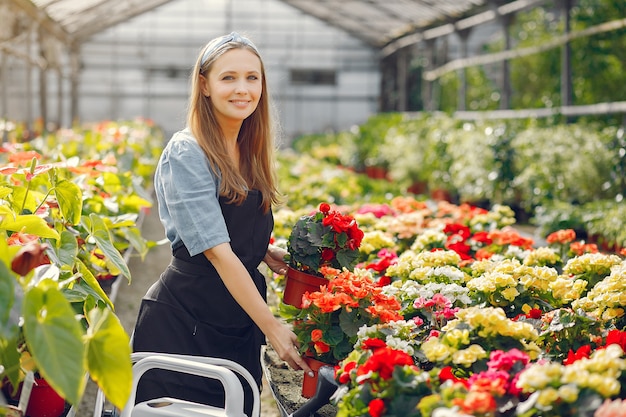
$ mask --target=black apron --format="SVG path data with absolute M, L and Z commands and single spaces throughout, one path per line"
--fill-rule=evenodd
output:
M 262 372 L 260 354 L 261 345 L 265 343 L 264 335 L 247 314 L 232 297 L 212 265 L 203 253 L 192 257 L 183 245 L 173 251 L 173 259 L 158 281 L 150 288 L 142 300 L 133 337 L 133 351 L 138 352 L 159 352 L 223 358 L 238 362 L 251 373 L 260 388 L 262 383 Z M 220 197 L 220 204 L 230 237 L 232 249 L 247 269 L 262 297 L 266 300 L 266 279 L 257 269 L 266 253 L 274 222 L 271 211 L 264 213 L 261 207 L 261 193 L 252 189 L 243 205 L 228 204 Z M 205 378 L 160 370 L 148 371 L 140 381 L 137 392 L 136 403 L 165 396 L 221 407 L 224 405 L 224 392 L 219 382 Z M 251 415 L 253 400 L 248 384 L 243 382 L 247 414 Z

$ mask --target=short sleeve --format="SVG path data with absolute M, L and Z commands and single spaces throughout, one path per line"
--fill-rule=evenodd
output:
M 174 250 L 184 244 L 192 257 L 219 244 L 231 242 L 219 203 L 219 182 L 211 170 L 208 159 L 194 138 L 179 132 L 168 143 L 161 156 L 155 175 L 155 187 L 159 208 L 159 216 Z

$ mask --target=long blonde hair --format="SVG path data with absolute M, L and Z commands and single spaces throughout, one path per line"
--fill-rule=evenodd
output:
M 221 178 L 219 194 L 227 198 L 230 203 L 241 204 L 247 196 L 247 191 L 253 189 L 259 190 L 262 195 L 262 207 L 266 213 L 273 204 L 279 203 L 280 197 L 277 187 L 277 181 L 274 168 L 274 130 L 263 62 L 255 46 L 248 39 L 239 37 L 233 40 L 224 37 L 215 39 L 205 46 L 198 58 L 191 75 L 191 90 L 188 107 L 187 124 L 209 160 L 213 172 Z M 215 110 L 210 99 L 203 94 L 201 86 L 201 77 L 208 74 L 214 62 L 226 52 L 235 48 L 246 49 L 258 56 L 261 63 L 261 72 L 262 92 L 256 109 L 242 124 L 237 139 L 240 151 L 239 161 L 240 172 L 229 161 L 225 136 L 215 116 Z

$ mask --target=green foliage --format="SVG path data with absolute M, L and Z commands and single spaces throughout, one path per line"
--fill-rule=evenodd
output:
M 131 370 L 129 338 L 113 311 L 113 305 L 97 279 L 113 276 L 124 276 L 130 281 L 131 275 L 123 254 L 132 246 L 143 257 L 152 244 L 141 237 L 137 224 L 139 213 L 151 204 L 143 179 L 118 169 L 123 165 L 138 171 L 153 170 L 156 163 L 153 138 L 141 141 L 143 131 L 138 123 L 134 132 L 130 126 L 102 124 L 94 130 L 59 131 L 58 135 L 47 134 L 24 144 L 10 144 L 0 156 L 7 159 L 0 178 L 0 271 L 0 377 L 6 377 L 16 387 L 25 373 L 24 357 L 32 358 L 34 369 L 69 403 L 78 404 L 83 394 L 87 374 L 97 383 L 111 402 L 121 408 L 125 404 L 131 389 Z

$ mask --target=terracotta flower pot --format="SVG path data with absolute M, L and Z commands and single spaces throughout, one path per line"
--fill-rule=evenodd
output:
M 327 284 L 328 281 L 324 278 L 309 274 L 303 272 L 289 267 L 286 277 L 286 282 L 283 297 L 283 302 L 301 309 L 302 303 L 302 297 L 307 291 L 312 292 L 319 291 L 321 286 Z
M 302 387 L 302 396 L 306 398 L 310 398 L 314 396 L 317 390 L 317 386 L 319 373 L 318 372 L 321 367 L 329 364 L 318 360 L 312 357 L 304 356 L 303 358 L 309 366 L 314 372 L 314 376 L 312 377 L 305 373 L 303 378 Z

